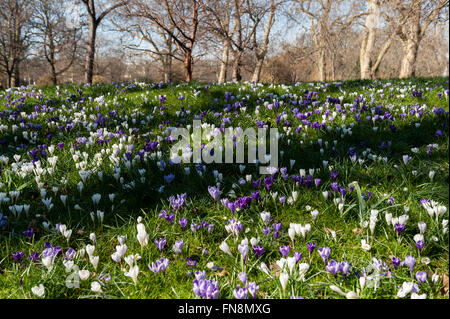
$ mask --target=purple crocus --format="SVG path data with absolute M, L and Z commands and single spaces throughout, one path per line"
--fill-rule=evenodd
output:
M 393 257 L 392 260 L 391 260 L 394 267 L 396 269 L 400 266 L 401 262 L 401 260 L 399 258 L 395 257 Z
M 197 265 L 198 263 L 198 262 L 192 259 L 188 256 L 187 259 L 187 265 L 191 267 L 193 267 Z
M 253 252 L 258 258 L 263 254 L 264 250 L 264 246 L 253 246 L 252 249 Z
M 290 247 L 287 245 L 282 245 L 281 247 L 280 245 L 280 249 L 279 247 L 281 253 L 285 259 L 288 255 L 290 250 Z
M 218 282 L 216 281 L 209 280 L 203 279 L 195 279 L 193 282 L 193 292 L 200 297 L 206 299 L 217 299 L 219 294 Z
M 316 244 L 314 243 L 307 243 L 307 247 L 310 254 L 312 254 L 312 253 L 316 247 Z
M 247 275 L 244 271 L 243 273 L 239 273 L 238 276 L 239 280 L 241 281 L 243 285 L 246 285 L 247 279 Z
M 233 294 L 236 299 L 246 299 L 247 297 L 248 292 L 246 287 L 242 288 L 240 288 L 234 289 Z
M 23 234 L 25 237 L 29 237 L 29 238 L 33 237 L 34 232 L 33 228 L 30 227 L 30 228 L 24 231 Z
M 250 294 L 252 298 L 256 298 L 256 294 L 259 289 L 259 286 L 254 282 L 252 282 L 247 285 L 247 290 L 249 294 Z
M 244 261 L 245 261 L 247 256 L 248 256 L 249 248 L 248 244 L 244 244 L 246 243 L 238 245 L 238 249 L 241 254 Z
M 330 260 L 326 266 L 326 268 L 327 272 L 331 273 L 335 278 L 339 270 L 339 268 L 340 264 L 334 260 Z M 319 250 L 320 252 L 320 249 Z
M 421 252 L 425 244 L 424 241 L 420 240 L 416 242 L 416 247 L 418 248 L 419 252 Z
M 329 247 L 322 247 L 324 248 L 319 248 L 318 251 L 319 254 L 323 260 L 325 264 L 327 264 L 328 258 L 330 254 L 331 250 Z
M 348 261 L 344 261 L 339 264 L 339 270 L 341 274 L 342 274 L 344 279 L 346 278 L 349 273 L 349 270 L 350 266 Z
M 214 200 L 215 201 L 217 201 L 220 197 L 221 192 L 220 192 L 219 188 L 213 186 L 209 186 L 208 189 L 208 191 L 211 196 Z
M 409 255 L 405 257 L 404 264 L 409 267 L 411 274 L 413 273 L 413 269 L 415 265 L 416 261 L 416 259 L 412 256 Z
M 426 282 L 427 278 L 427 273 L 422 271 L 418 271 L 420 272 L 416 272 L 416 278 L 417 280 L 419 285 L 425 282 Z
M 66 255 L 64 259 L 66 260 L 70 260 L 75 256 L 76 252 L 73 248 L 70 248 L 66 251 Z
M 34 252 L 30 254 L 29 259 L 30 260 L 34 262 L 38 262 L 39 260 L 39 253 L 35 251 Z
M 184 230 L 188 222 L 189 221 L 185 218 L 180 218 L 179 221 L 179 223 L 183 230 Z
M 401 234 L 405 228 L 405 224 L 401 224 L 397 223 L 394 227 L 396 232 L 399 234 L 397 235 L 401 235 Z
M 24 252 L 22 251 L 18 251 L 20 252 L 12 253 L 12 255 L 13 259 L 17 261 L 18 262 L 20 262 L 22 259 L 24 255 Z
M 298 252 L 294 252 L 294 257 L 297 264 L 302 258 L 302 253 Z
M 153 264 L 153 261 L 151 265 L 148 265 L 148 267 L 151 271 L 155 273 L 159 273 L 161 271 L 165 274 L 166 269 L 168 268 L 169 263 L 169 259 L 167 259 L 163 257 L 160 260 L 156 260 Z
M 167 242 L 166 238 L 161 238 L 159 239 L 155 239 L 155 243 L 158 248 L 160 251 L 161 253 L 163 249 Z

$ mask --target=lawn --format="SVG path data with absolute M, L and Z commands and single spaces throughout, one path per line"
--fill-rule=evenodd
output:
M 210 83 L 132 83 L 55 86 L 41 89 L 24 87 L 0 92 L 0 298 L 299 298 L 312 299 L 345 298 L 379 299 L 392 298 L 448 298 L 449 252 L 448 218 L 449 194 L 449 78 L 403 79 L 279 85 L 243 83 L 221 85 Z M 179 163 L 170 159 L 170 149 L 177 141 L 170 137 L 171 128 L 192 126 L 195 119 L 218 128 L 278 128 L 279 166 L 268 175 L 259 174 L 260 163 Z M 202 136 L 206 145 L 212 136 Z

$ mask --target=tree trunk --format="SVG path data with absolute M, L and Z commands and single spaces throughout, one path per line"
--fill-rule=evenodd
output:
M 52 81 L 53 85 L 56 85 L 57 83 L 57 76 L 55 66 L 53 62 L 51 65 L 51 73 Z
M 189 50 L 185 55 L 184 63 L 185 67 L 185 81 L 187 82 L 191 82 L 192 78 L 193 69 L 192 64 L 192 58 L 191 53 Z
M 253 73 L 251 81 L 257 83 L 260 81 L 260 77 L 264 61 L 264 58 L 258 58 L 256 62 L 255 68 Z
M 15 69 L 12 75 L 12 86 L 15 87 L 19 87 L 21 84 L 20 78 L 20 74 L 19 65 L 16 65 Z
M 236 83 L 242 80 L 241 71 L 241 52 L 237 50 L 236 51 L 233 55 L 232 74 L 232 81 Z
M 227 72 L 228 63 L 229 57 L 229 52 L 230 44 L 229 40 L 224 40 L 223 43 L 223 49 L 221 62 L 220 67 L 220 71 L 218 79 L 218 83 L 220 84 L 226 82 Z
M 415 65 L 417 57 L 418 48 L 418 44 L 414 41 L 410 40 L 408 40 L 404 46 L 405 54 L 402 60 L 401 68 L 400 73 L 400 78 L 405 78 L 414 77 L 415 75 Z
M 170 55 L 166 55 L 163 59 L 164 81 L 167 83 L 172 81 L 172 58 Z
M 319 81 L 322 82 L 326 81 L 326 61 L 325 50 L 322 48 L 320 48 L 318 54 L 319 55 L 318 60 L 318 73 Z
M 379 5 L 378 0 L 371 0 L 368 4 L 369 9 L 369 13 L 365 21 L 365 27 L 363 35 L 363 39 L 361 44 L 360 53 L 360 75 L 361 79 L 371 79 L 374 75 L 372 71 L 372 63 L 373 65 L 372 56 L 374 46 L 378 21 L 377 22 L 379 11 Z
M 85 82 L 91 84 L 93 79 L 94 66 L 95 54 L 96 30 L 98 25 L 97 24 L 92 18 L 89 18 L 89 40 L 87 54 L 86 58 L 85 75 Z
M 12 88 L 12 72 L 7 72 L 7 86 L 8 88 Z

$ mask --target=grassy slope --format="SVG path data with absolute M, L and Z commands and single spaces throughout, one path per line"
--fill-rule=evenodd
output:
M 59 185 L 61 193 L 69 194 L 69 209 L 65 209 L 56 195 L 53 201 L 55 207 L 47 215 L 33 177 L 23 179 L 2 172 L 0 192 L 21 189 L 20 203 L 31 203 L 30 218 L 10 219 L 7 228 L 0 233 L 3 248 L 0 252 L 0 298 L 32 298 L 31 287 L 44 282 L 47 297 L 56 298 L 91 297 L 97 295 L 90 291 L 90 282 L 94 280 L 95 274 L 78 289 L 68 289 L 65 285 L 66 274 L 60 257 L 51 272 L 26 260 L 20 265 L 11 258 L 11 253 L 22 250 L 26 257 L 35 250 L 41 253 L 45 242 L 78 249 L 89 243 L 89 234 L 94 231 L 97 236 L 96 254 L 101 256 L 97 274 L 110 274 L 112 279 L 103 289 L 105 298 L 193 298 L 192 277 L 187 277 L 186 255 L 200 262 L 193 270 L 206 269 L 206 263 L 211 261 L 227 270 L 227 274 L 206 270 L 209 278 L 218 278 L 221 298 L 233 298 L 232 292 L 238 282 L 237 274 L 242 270 L 237 245 L 243 237 L 236 242 L 228 241 L 236 259 L 223 254 L 217 247 L 227 235 L 224 227 L 231 216 L 230 212 L 213 202 L 207 191 L 207 186 L 216 184 L 210 173 L 200 178 L 191 164 L 191 175 L 185 176 L 179 167 L 169 168 L 162 173 L 153 162 L 136 165 L 147 168 L 146 183 L 137 185 L 135 190 L 123 190 L 116 180 L 106 159 L 100 168 L 105 174 L 103 181 L 93 174 L 80 195 L 75 186 L 81 180 L 68 150 L 77 134 L 87 136 L 85 128 L 78 127 L 68 134 L 56 136 L 51 143 L 65 142 L 66 152 L 56 152 L 59 157 L 56 173 L 45 178 L 48 195 L 53 185 Z M 345 186 L 357 180 L 363 192 L 372 191 L 374 198 L 366 202 L 365 214 L 373 208 L 390 211 L 395 216 L 403 214 L 403 205 L 410 208 L 410 219 L 399 242 L 391 226 L 387 227 L 382 212 L 374 236 L 370 241 L 372 248 L 370 252 L 360 249 L 361 239 L 367 235 L 365 230 L 357 236 L 352 230 L 359 227 L 357 192 L 347 196 L 345 212 L 341 214 L 332 200 L 325 201 L 321 191 L 330 190 L 330 179 L 323 169 L 318 176 L 323 182 L 319 190 L 301 187 L 296 205 L 282 207 L 278 201 L 267 199 L 263 208 L 255 205 L 243 213 L 238 213 L 239 219 L 249 231 L 245 237 L 260 237 L 266 251 L 259 260 L 252 254 L 246 269 L 250 280 L 260 285 L 260 297 L 280 297 L 280 281 L 270 279 L 256 267 L 263 261 L 269 266 L 280 258 L 279 246 L 290 242 L 287 232 L 290 222 L 312 223 L 312 218 L 305 208 L 305 204 L 318 209 L 320 213 L 306 241 L 298 236 L 290 251 L 301 251 L 304 261 L 309 260 L 305 242 L 316 242 L 318 247 L 330 246 L 331 258 L 339 261 L 348 260 L 352 266 L 352 273 L 346 280 L 326 274 L 323 262 L 315 250 L 306 283 L 292 281 L 288 290 L 306 298 L 339 298 L 327 286 L 334 284 L 354 291 L 358 286 L 358 273 L 376 257 L 390 264 L 390 256 L 418 255 L 412 237 L 418 232 L 417 221 L 427 221 L 426 245 L 421 255 L 431 258 L 430 265 L 418 263 L 415 269 L 429 272 L 429 284 L 421 285 L 421 292 L 438 299 L 442 294 L 435 294 L 430 278 L 432 273 L 448 274 L 448 234 L 443 237 L 437 229 L 433 230 L 428 216 L 418 201 L 426 197 L 442 203 L 448 207 L 448 129 L 442 127 L 443 120 L 430 115 L 418 120 L 410 116 L 396 124 L 397 130 L 394 134 L 384 122 L 376 135 L 372 131 L 373 124 L 365 121 L 365 113 L 360 125 L 355 125 L 352 135 L 342 139 L 336 132 L 308 130 L 306 138 L 294 135 L 289 146 L 286 141 L 280 142 L 280 149 L 285 152 L 278 167 L 289 167 L 289 159 L 297 160 L 289 174 L 298 174 L 298 169 L 319 168 L 323 159 L 328 159 L 339 173 L 338 183 Z M 110 105 L 100 111 L 116 109 L 129 115 L 139 109 L 136 122 L 141 134 L 148 131 L 153 138 L 162 131 L 157 127 L 163 119 L 181 122 L 174 112 L 189 104 L 192 115 L 204 110 L 208 112 L 203 121 L 219 124 L 212 113 L 223 112 L 224 91 L 252 95 L 248 103 L 251 119 L 242 114 L 232 117 L 233 126 L 255 126 L 255 117 L 253 112 L 257 96 L 251 92 L 249 85 L 214 86 L 204 90 L 204 83 L 157 89 L 129 89 L 124 93 L 110 85 L 82 89 L 84 96 L 104 95 Z M 446 79 L 412 79 L 424 93 L 425 99 L 411 97 L 408 90 L 403 99 L 386 97 L 382 99 L 375 93 L 374 105 L 405 105 L 426 104 L 431 112 L 432 106 L 448 108 L 448 100 L 437 98 L 437 93 L 447 88 Z M 127 234 L 128 253 L 138 253 L 143 257 L 139 262 L 140 272 L 136 286 L 110 258 L 117 243 L 116 236 Z M 397 293 L 399 285 L 410 277 L 409 270 L 404 266 L 394 272 L 395 278 L 383 278 L 377 291 L 367 287 L 361 295 L 365 298 L 391 298 Z M 167 197 L 184 192 L 188 193 L 188 206 L 178 213 L 173 226 L 157 216 L 163 207 L 168 208 Z M 154 274 L 145 266 L 160 257 L 153 239 L 167 237 L 167 246 L 162 255 L 171 260 L 165 277 Z M 347 148 L 357 146 L 359 153 L 370 147 L 376 155 L 390 157 L 387 164 L 367 162 L 363 165 L 351 164 Z M 263 235 L 259 213 L 263 210 L 270 211 L 274 220 L 282 223 L 284 232 L 277 240 Z M 216 169 L 224 174 L 222 194 L 226 194 L 241 175 L 237 165 L 212 164 L 208 172 Z M 60 234 L 42 229 L 41 220 L 33 215 L 45 214 L 51 223 L 66 223 L 74 232 L 68 244 Z M 185 216 L 193 222 L 204 220 L 215 225 L 211 236 L 204 230 L 183 232 L 177 223 L 178 218 Z M 370 100 L 367 92 L 370 82 L 344 82 L 342 89 L 346 94 L 343 103 L 352 103 L 356 97 L 347 93 L 357 92 Z M 159 104 L 154 99 L 161 94 L 167 95 L 167 114 L 142 125 L 137 124 Z M 136 216 L 142 216 L 150 237 L 150 244 L 142 250 L 136 239 Z M 91 199 L 93 193 L 103 194 L 99 207 L 106 212 L 103 225 L 91 221 L 89 212 L 94 209 Z M 293 130 L 299 123 L 283 105 L 278 112 L 266 111 L 262 106 L 258 118 L 275 123 L 276 115 L 282 111 L 288 111 Z M 278 176 L 273 191 L 289 196 L 296 187 L 292 181 L 285 182 Z M 319 88 L 319 101 L 323 103 L 327 96 L 339 97 L 344 94 L 332 84 L 325 90 Z M 26 239 L 21 234 L 33 218 L 40 229 L 33 240 Z M 169 251 L 176 239 L 183 239 L 186 243 L 183 256 L 176 257 Z M 176 179 L 162 195 L 157 192 L 168 172 L 174 172 Z M 126 184 L 139 176 L 136 170 L 127 171 L 123 166 L 122 175 Z M 57 100 L 54 88 L 43 89 L 46 98 L 54 98 L 57 108 L 66 103 Z M 237 196 L 248 195 L 255 189 L 250 184 L 235 189 Z M 319 136 L 331 146 L 321 156 L 316 141 Z M 309 83 L 290 88 L 289 92 L 302 95 L 305 89 L 311 89 Z M 270 88 L 265 85 L 264 92 L 280 95 L 287 93 L 281 86 Z M 439 148 L 430 156 L 426 154 L 426 145 L 439 142 Z M 244 173 L 259 179 L 256 168 L 247 165 Z M 95 271 L 85 258 L 76 262 L 79 267 Z M 378 147 L 382 141 L 393 141 L 390 150 L 382 150 Z M 103 147 L 95 146 L 86 150 L 90 159 Z M 116 193 L 114 213 L 107 197 L 109 193 Z M 404 153 L 414 158 L 406 168 L 402 163 Z M 38 100 L 29 99 L 24 106 L 25 111 L 31 109 Z M 443 129 L 444 137 L 440 140 L 433 135 L 437 128 Z M 397 205 L 390 207 L 385 200 L 393 194 Z M 333 240 L 325 228 L 336 230 L 338 240 Z M 435 179 L 430 183 L 428 172 L 432 169 L 436 171 Z M 46 124 L 46 116 L 42 115 L 34 122 Z M 198 88 L 202 93 L 194 98 L 191 88 Z M 107 128 L 114 133 L 121 120 Z M 72 208 L 77 203 L 86 210 L 79 212 Z M 339 140 L 335 151 L 331 151 L 332 140 Z M 412 147 L 420 147 L 419 154 L 411 154 Z M 16 151 L 3 148 L 2 153 L 8 155 Z M 145 138 L 140 136 L 136 145 L 142 146 Z M 187 97 L 182 103 L 177 98 L 180 93 Z M 430 240 L 431 235 L 439 235 L 437 243 Z M 392 79 L 392 88 L 403 82 Z M 209 255 L 201 255 L 202 247 L 209 250 Z M 98 114 L 97 110 L 89 108 L 87 114 Z M 7 205 L 2 205 L 0 210 L 7 215 Z M 191 125 L 193 116 L 189 116 L 184 121 Z M 61 178 L 67 178 L 67 185 L 61 186 Z M 386 82 L 375 84 L 375 92 Z M 345 124 L 356 121 L 349 115 Z M 431 92 L 424 91 L 425 87 L 437 88 Z M 40 132 L 39 139 L 45 140 L 44 132 Z M 148 91 L 148 103 L 142 97 Z M 420 129 L 414 126 L 415 121 L 421 123 Z M 332 125 L 343 124 L 341 118 Z M 5 137 L 12 143 L 13 135 Z M 365 142 L 365 147 L 358 147 L 361 141 Z M 417 177 L 410 173 L 417 169 Z M 112 105 L 113 99 L 121 105 Z M 68 87 L 75 94 L 75 87 Z M 270 193 L 262 190 L 262 196 Z

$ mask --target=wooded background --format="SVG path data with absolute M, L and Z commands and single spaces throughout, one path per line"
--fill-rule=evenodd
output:
M 1 0 L 0 5 L 0 86 L 7 87 L 34 84 L 39 86 L 63 83 L 81 83 L 135 81 L 213 81 L 221 83 L 229 81 L 248 81 L 280 83 L 302 81 L 337 81 L 351 79 L 426 77 L 449 75 L 448 1 L 440 0 L 218 0 L 109 0 Z

